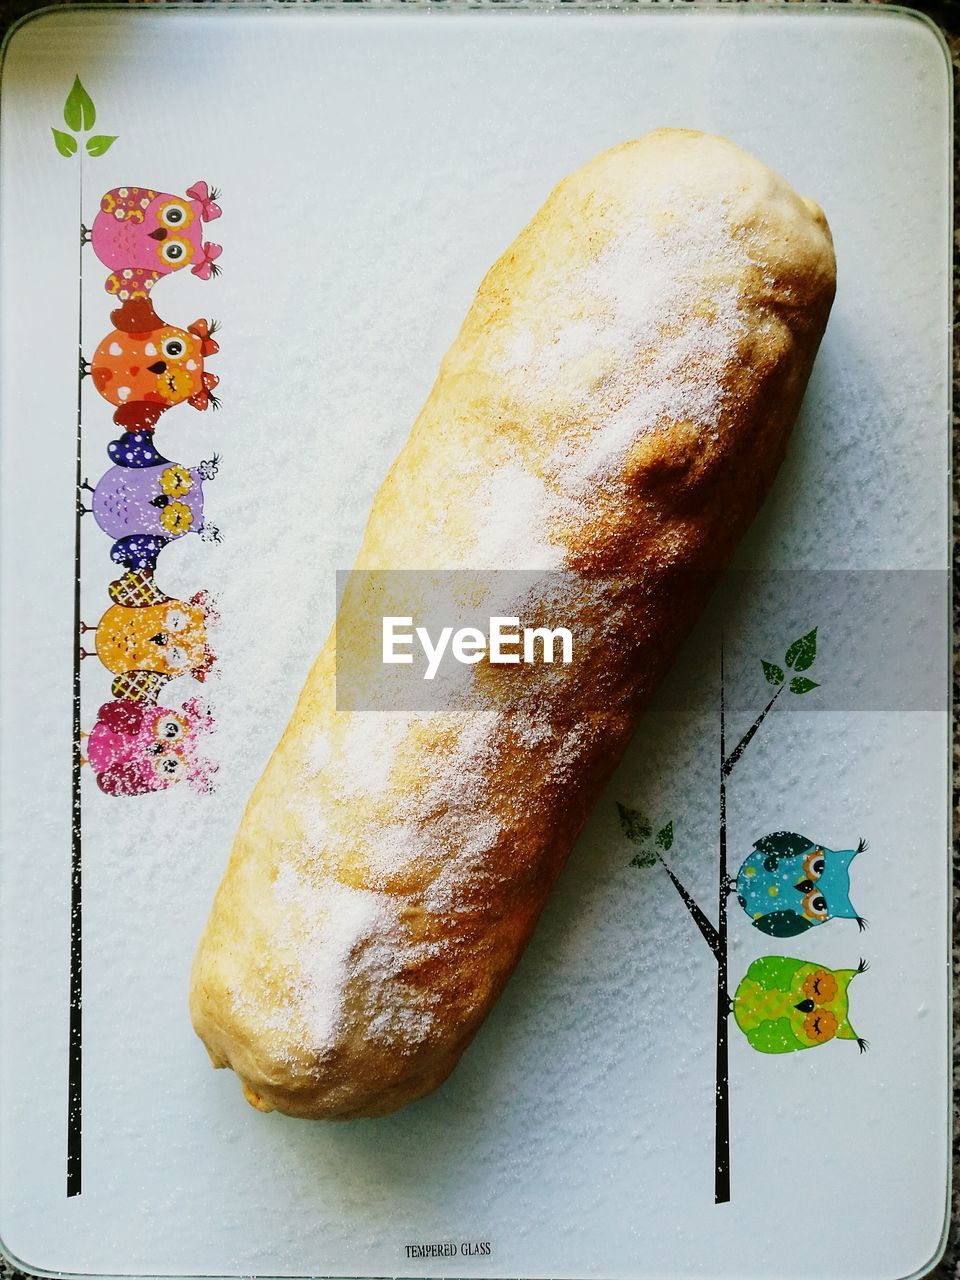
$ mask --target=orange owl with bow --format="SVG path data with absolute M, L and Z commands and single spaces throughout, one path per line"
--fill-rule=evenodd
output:
M 97 347 L 89 368 L 96 390 L 115 407 L 114 421 L 128 431 L 152 430 L 162 414 L 171 407 L 186 402 L 196 409 L 218 408 L 219 402 L 212 392 L 218 384 L 217 377 L 205 369 L 205 360 L 220 350 L 213 336 L 217 326 L 200 318 L 185 329 L 162 322 L 148 298 L 133 298 L 111 313 L 114 328 Z

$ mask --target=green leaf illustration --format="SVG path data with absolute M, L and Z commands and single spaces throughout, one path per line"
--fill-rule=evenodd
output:
M 77 141 L 73 136 L 53 127 L 51 131 L 53 135 L 56 147 L 59 153 L 66 157 L 72 156 L 77 150 Z
M 67 126 L 75 132 L 92 129 L 96 117 L 95 107 L 92 100 L 77 75 L 64 105 L 63 116 Z
M 117 139 L 117 135 L 94 135 L 87 140 L 86 149 L 89 154 L 94 157 L 102 156 Z
M 656 839 L 656 844 L 658 848 L 667 851 L 671 848 L 673 841 L 673 825 L 671 820 L 661 830 L 657 832 Z
M 792 643 L 785 656 L 786 666 L 797 671 L 803 671 L 809 668 L 815 660 L 817 647 L 817 627 Z
M 650 824 L 641 812 L 627 808 L 618 802 L 617 806 L 621 827 L 626 837 L 633 843 L 641 843 L 650 837 L 652 829 Z
M 790 683 L 790 689 L 795 694 L 803 694 L 821 686 L 817 683 L 803 676 L 793 678 Z
M 783 683 L 785 678 L 784 672 L 778 665 L 761 660 L 763 670 L 766 680 L 772 685 L 779 685 Z
M 632 858 L 629 864 L 631 867 L 644 868 L 652 866 L 656 863 L 656 856 L 651 852 L 645 850 L 641 850 Z

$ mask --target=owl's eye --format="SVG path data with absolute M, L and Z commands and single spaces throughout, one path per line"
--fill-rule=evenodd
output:
M 189 210 L 179 202 L 169 202 L 161 207 L 158 213 L 158 220 L 165 228 L 172 229 L 183 227 L 189 220 Z
M 189 256 L 189 246 L 182 240 L 175 238 L 167 238 L 160 247 L 159 252 L 161 259 L 170 265 L 178 265 L 186 261 Z
M 803 862 L 803 869 L 806 876 L 815 881 L 820 879 L 823 874 L 825 867 L 825 860 L 822 849 L 819 848 L 806 855 Z
M 803 1024 L 803 1029 L 808 1038 L 818 1043 L 826 1042 L 835 1036 L 839 1025 L 836 1015 L 825 1009 L 820 1009 L 808 1014 L 805 1018 Z
M 167 337 L 161 344 L 161 349 L 164 356 L 168 359 L 174 361 L 181 359 L 184 354 L 186 349 L 186 345 L 183 339 L 176 337 Z
M 170 646 L 165 656 L 165 665 L 171 669 L 178 670 L 187 666 L 188 660 L 188 656 L 186 650 L 180 646 Z
M 822 894 L 814 890 L 805 895 L 802 902 L 804 914 L 810 919 L 820 922 L 828 918 L 828 905 Z
M 153 764 L 154 769 L 157 775 L 166 781 L 172 781 L 178 778 L 185 767 L 183 758 L 174 752 L 166 752 L 156 758 Z
M 164 529 L 172 534 L 177 535 L 189 530 L 193 522 L 193 514 L 187 505 L 179 501 L 169 502 L 160 515 L 160 522 Z
M 182 720 L 174 714 L 167 714 L 160 717 L 154 727 L 154 733 L 161 742 L 175 742 L 182 738 L 185 732 L 185 726 Z
M 817 969 L 805 979 L 802 990 L 817 1005 L 828 1003 L 836 997 L 838 988 L 836 980 L 832 972 L 824 969 Z
M 189 619 L 186 613 L 180 609 L 175 608 L 168 610 L 164 618 L 164 625 L 169 632 L 176 634 L 186 629 L 189 623 Z
M 193 476 L 189 470 L 178 464 L 173 464 L 165 469 L 161 474 L 159 484 L 164 496 L 164 502 L 158 505 L 164 505 L 171 498 L 180 497 L 188 493 L 194 485 Z M 154 504 L 158 501 L 154 499 Z

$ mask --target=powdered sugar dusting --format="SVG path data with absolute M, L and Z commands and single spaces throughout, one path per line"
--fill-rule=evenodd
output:
M 402 971 L 411 949 L 399 925 L 396 903 L 386 894 L 351 887 L 329 874 L 321 874 L 287 861 L 280 867 L 272 889 L 279 925 L 274 941 L 276 955 L 286 959 L 287 997 L 280 1005 L 257 1008 L 267 1027 L 282 1032 L 286 1042 L 321 1056 L 335 1045 L 341 1023 L 344 999 L 351 980 L 363 977 L 369 1034 L 393 1035 L 410 1045 L 425 1037 L 433 1017 L 428 1007 L 417 1009 L 410 1000 L 393 998 L 386 993 Z M 242 1013 L 249 1005 L 249 996 L 234 999 L 234 1010 Z
M 362 794 L 361 812 L 347 832 L 337 823 L 337 813 L 317 814 L 317 805 L 301 800 L 307 842 L 300 856 L 288 856 L 280 865 L 272 887 L 274 906 L 270 954 L 283 970 L 285 995 L 278 1003 L 267 991 L 248 990 L 233 997 L 236 1013 L 254 1011 L 284 1042 L 320 1059 L 336 1043 L 348 999 L 362 1005 L 365 1033 L 406 1050 L 426 1037 L 433 1020 L 433 998 L 403 977 L 436 954 L 439 943 L 413 938 L 403 918 L 404 897 L 390 889 L 391 879 L 411 872 L 428 882 L 419 907 L 429 912 L 446 913 L 462 910 L 461 894 L 501 834 L 501 822 L 492 814 L 477 821 L 477 798 L 486 784 L 497 715 L 486 711 L 435 717 L 436 744 L 427 786 L 419 793 L 391 790 L 385 817 L 375 800 L 387 790 L 392 772 L 403 764 L 410 714 L 359 712 L 348 714 L 345 730 L 325 769 L 342 805 Z M 345 883 L 330 870 L 357 848 L 363 850 L 362 888 Z M 315 742 L 308 747 L 307 759 L 324 758 L 324 749 Z M 296 1054 L 287 1052 L 288 1066 L 296 1067 Z
M 296 963 L 291 967 L 291 998 L 309 1044 L 320 1051 L 332 1044 L 338 1023 L 343 992 L 349 975 L 350 961 L 365 940 L 389 923 L 389 902 L 378 895 L 352 889 L 330 876 L 316 881 L 289 862 L 279 869 L 273 888 L 278 918 L 284 922 L 279 942 L 293 949 Z
M 385 887 L 393 876 L 416 869 L 418 879 L 425 878 L 432 886 L 423 901 L 429 911 L 440 912 L 458 908 L 457 890 L 469 877 L 469 867 L 495 844 L 502 826 L 492 814 L 478 819 L 477 805 L 487 787 L 498 718 L 493 710 L 440 715 L 433 720 L 439 741 L 425 771 L 426 785 L 419 791 L 399 792 L 391 798 L 389 821 L 371 816 L 360 839 L 367 853 L 368 872 L 375 883 Z
M 406 737 L 411 721 L 411 716 L 401 712 L 374 712 L 359 712 L 350 716 L 333 766 L 336 770 L 338 786 L 344 793 L 360 792 L 369 798 L 385 792 L 390 784 L 392 771 L 395 765 L 397 748 Z
M 611 235 L 607 247 L 579 272 L 564 272 L 546 282 L 541 313 L 558 319 L 542 330 L 526 327 L 513 339 L 495 365 L 533 405 L 556 404 L 555 439 L 538 479 L 527 466 L 511 461 L 497 468 L 481 487 L 477 539 L 467 564 L 494 568 L 520 563 L 547 569 L 563 563 L 565 548 L 548 534 L 560 514 L 568 531 L 587 521 L 598 487 L 616 486 L 631 446 L 643 436 L 681 422 L 716 439 L 718 423 L 730 400 L 724 377 L 746 327 L 740 300 L 744 273 L 754 267 L 748 236 L 731 225 L 729 197 L 691 199 L 687 192 L 640 194 L 631 205 L 629 222 Z M 665 219 L 664 208 L 677 211 Z
M 583 399 L 584 386 L 577 375 L 589 361 L 599 373 L 586 387 L 585 408 L 605 413 L 642 392 L 649 413 L 637 418 L 637 431 L 654 430 L 662 420 L 689 420 L 700 426 L 714 426 L 722 403 L 722 368 L 735 352 L 735 342 L 743 327 L 739 306 L 741 275 L 752 263 L 746 237 L 731 226 L 729 198 L 722 195 L 700 200 L 659 191 L 632 204 L 628 222 L 617 230 L 601 253 L 579 272 L 561 274 L 544 302 L 546 313 L 563 317 L 589 306 L 590 315 L 549 330 L 522 369 L 531 396 L 541 397 L 554 385 L 577 401 Z M 665 223 L 662 213 L 665 203 L 678 211 Z
M 511 461 L 495 469 L 480 485 L 477 492 L 477 511 L 483 514 L 474 543 L 462 560 L 462 567 L 472 569 L 529 568 L 550 569 L 563 562 L 563 547 L 549 544 L 544 537 L 545 528 L 537 523 L 536 516 L 544 511 L 550 501 L 550 492 L 543 480 L 523 467 L 519 461 Z

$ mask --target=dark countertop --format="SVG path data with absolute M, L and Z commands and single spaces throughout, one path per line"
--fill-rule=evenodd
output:
M 945 1256 L 940 1265 L 928 1274 L 929 1280 L 960 1280 L 960 1091 L 957 1084 L 960 1079 L 960 900 L 960 850 L 955 837 L 953 856 L 954 902 L 954 1112 L 952 1220 Z M 954 460 L 953 523 L 954 537 L 953 558 L 954 574 L 959 570 L 958 535 L 960 528 L 960 166 L 955 137 L 954 248 L 954 369 L 953 456 Z M 943 32 L 949 47 L 954 68 L 955 119 L 960 123 L 960 0 L 907 0 L 907 6 L 923 12 L 933 19 Z M 0 0 L 0 33 L 25 13 L 45 6 L 51 0 Z M 958 592 L 954 605 L 954 706 L 960 706 L 960 596 Z M 955 833 L 960 832 L 960 746 L 954 721 L 954 768 L 953 791 Z M 0 1259 L 0 1280 L 23 1280 L 23 1276 Z M 792 3 L 819 4 L 822 0 L 786 0 Z M 137 3 L 143 0 L 105 0 L 111 3 Z M 776 3 L 780 0 L 752 0 L 752 3 Z M 195 0 L 196 3 L 218 3 L 222 0 Z M 658 3 L 664 0 L 637 0 L 638 3 Z M 866 0 L 867 3 L 885 3 L 889 0 Z

